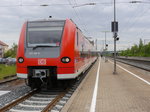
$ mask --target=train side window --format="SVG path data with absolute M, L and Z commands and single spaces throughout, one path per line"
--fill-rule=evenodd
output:
M 77 33 L 77 45 L 78 47 L 79 36 L 78 35 L 78 31 Z

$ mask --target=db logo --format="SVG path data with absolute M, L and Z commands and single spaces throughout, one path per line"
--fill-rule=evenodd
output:
M 46 59 L 38 59 L 38 65 L 46 65 Z

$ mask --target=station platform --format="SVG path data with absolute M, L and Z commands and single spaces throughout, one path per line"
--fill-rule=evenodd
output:
M 113 64 L 112 60 L 107 60 L 109 61 L 105 62 L 104 59 L 99 58 L 95 64 L 93 66 L 83 81 L 64 107 L 61 112 L 150 112 L 150 72 L 143 71 L 134 67 L 120 63 L 117 63 L 117 74 L 113 74 Z

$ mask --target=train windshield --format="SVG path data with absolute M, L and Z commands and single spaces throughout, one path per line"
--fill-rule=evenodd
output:
M 43 47 L 47 47 L 54 46 L 52 47 L 59 46 L 60 46 L 61 39 L 63 30 L 64 22 L 62 21 L 56 22 L 52 21 L 54 22 L 48 21 L 50 22 L 35 22 L 31 23 L 33 22 L 28 23 L 27 36 L 27 43 L 28 47 L 38 47 L 36 46 Z

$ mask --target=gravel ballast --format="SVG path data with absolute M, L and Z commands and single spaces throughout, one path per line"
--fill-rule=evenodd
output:
M 22 86 L 21 86 L 13 90 L 12 91 L 1 96 L 0 97 L 0 108 L 7 104 L 20 97 L 21 96 L 25 95 L 25 94 L 31 90 L 30 87 L 24 85 Z

